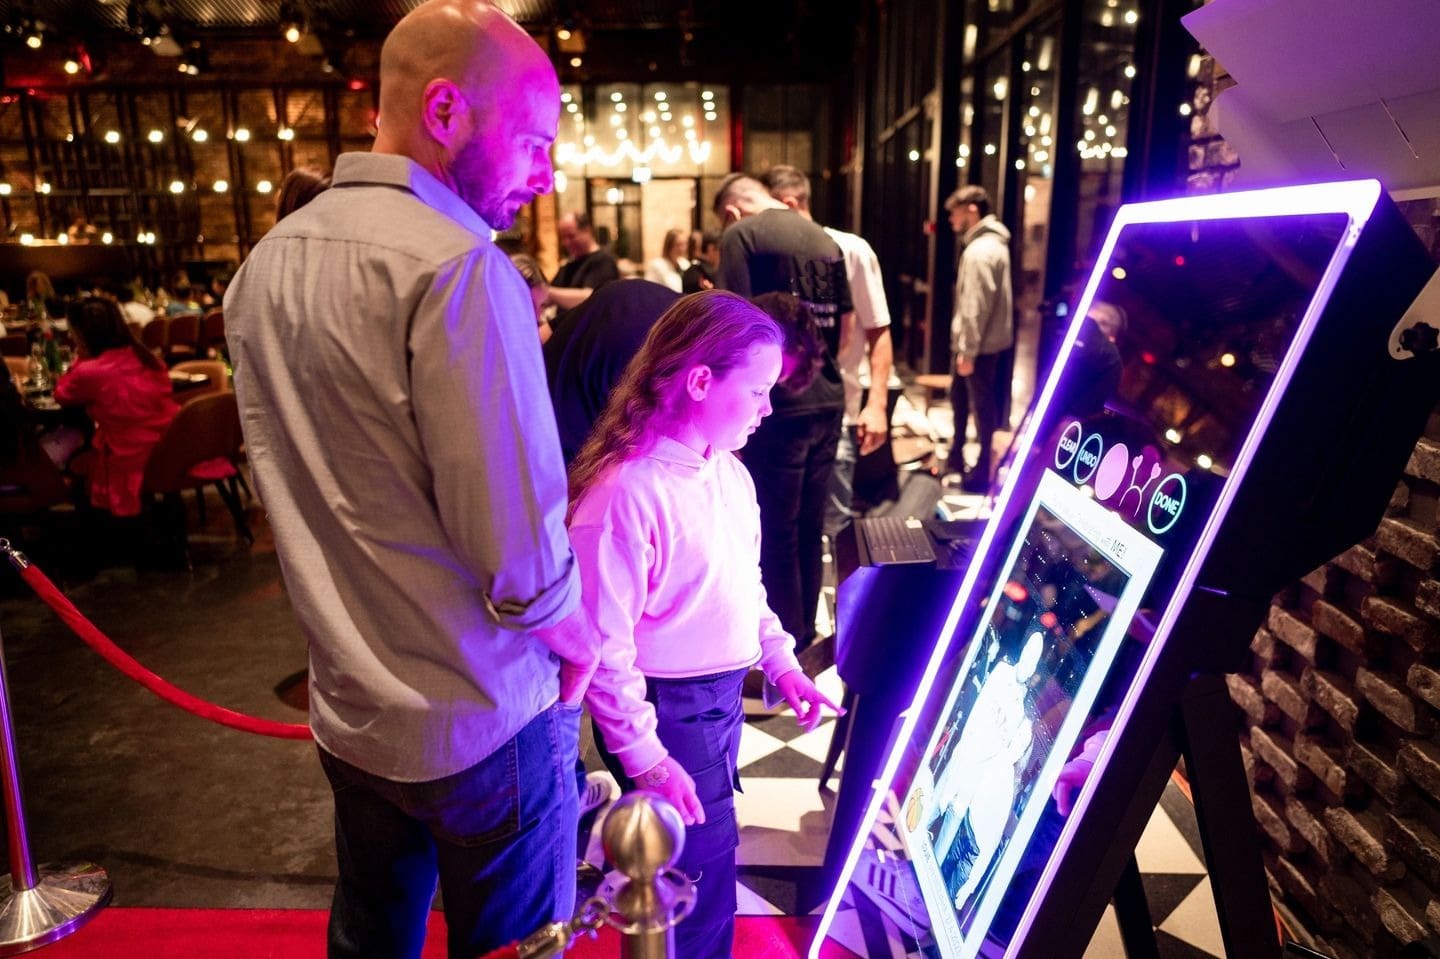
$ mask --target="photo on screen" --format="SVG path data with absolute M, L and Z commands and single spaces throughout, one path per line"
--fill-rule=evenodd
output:
M 1162 553 L 1159 547 L 1057 474 L 1046 471 L 986 607 L 988 612 L 973 638 L 904 805 L 902 838 L 912 860 L 940 954 L 948 959 L 977 957 L 988 927 L 1039 818 L 1053 799 L 1074 784 L 1061 781 L 1065 766 L 1086 736 L 1084 725 Z

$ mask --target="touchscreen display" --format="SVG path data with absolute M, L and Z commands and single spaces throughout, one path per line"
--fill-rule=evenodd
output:
M 979 938 L 964 933 L 989 924 L 999 899 L 984 891 L 1009 884 L 1025 845 L 1011 840 L 1029 835 L 1049 801 L 1068 801 L 1065 769 L 1085 733 L 1084 721 L 1125 637 L 1141 596 L 1159 563 L 1160 548 L 1053 472 L 1047 470 L 987 606 L 990 612 L 970 642 L 961 674 L 924 751 L 924 762 L 905 801 L 901 831 L 945 956 L 976 956 Z

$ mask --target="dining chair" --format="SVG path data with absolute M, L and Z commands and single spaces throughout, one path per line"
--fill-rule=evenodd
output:
M 223 309 L 216 307 L 205 313 L 201 320 L 198 350 L 198 355 L 204 357 L 219 357 L 228 355 L 226 342 Z
M 5 355 L 4 361 L 8 371 L 17 388 L 23 390 L 23 384 L 29 373 L 29 358 Z
M 21 516 L 32 517 L 68 501 L 71 493 L 70 486 L 62 470 L 46 455 L 34 433 L 28 430 L 18 430 L 15 454 L 12 461 L 0 466 L 0 514 L 8 516 Z
M 232 516 L 238 534 L 251 544 L 255 541 L 239 499 L 237 481 L 241 428 L 235 394 L 225 391 L 200 398 L 184 405 L 153 451 L 146 467 L 142 491 L 151 496 L 160 496 L 175 518 L 177 544 L 184 550 L 188 539 L 184 511 L 179 495 L 186 490 L 194 490 L 203 498 L 205 486 L 213 484 Z
M 0 355 L 7 357 L 27 357 L 30 352 L 30 344 L 27 336 L 23 333 L 12 333 L 0 337 Z
M 201 316 L 197 313 L 183 313 L 170 317 L 166 338 L 165 359 L 170 364 L 185 360 L 197 358 L 202 355 L 199 350 L 200 328 Z
M 169 317 L 158 315 L 144 326 L 140 334 L 140 341 L 145 347 L 158 356 L 164 357 L 167 340 L 167 334 L 169 323 Z

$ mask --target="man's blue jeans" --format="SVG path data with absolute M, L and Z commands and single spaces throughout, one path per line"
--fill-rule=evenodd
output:
M 338 878 L 329 924 L 329 958 L 419 957 L 438 877 L 445 912 L 450 959 L 478 956 L 530 934 L 543 924 L 573 915 L 575 891 L 577 797 L 574 770 L 578 746 L 579 708 L 557 705 L 543 712 L 489 757 L 460 773 L 431 782 L 403 783 L 375 777 L 320 750 L 320 759 L 334 792 Z

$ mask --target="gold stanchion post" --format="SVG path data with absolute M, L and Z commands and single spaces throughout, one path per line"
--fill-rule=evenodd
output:
M 611 922 L 623 935 L 621 959 L 675 959 L 674 928 L 693 908 L 695 892 L 692 883 L 672 866 L 684 848 L 685 827 L 677 810 L 660 796 L 644 791 L 628 793 L 614 803 L 602 825 L 602 843 L 607 857 L 622 878 L 609 881 L 603 892 L 618 919 Z

